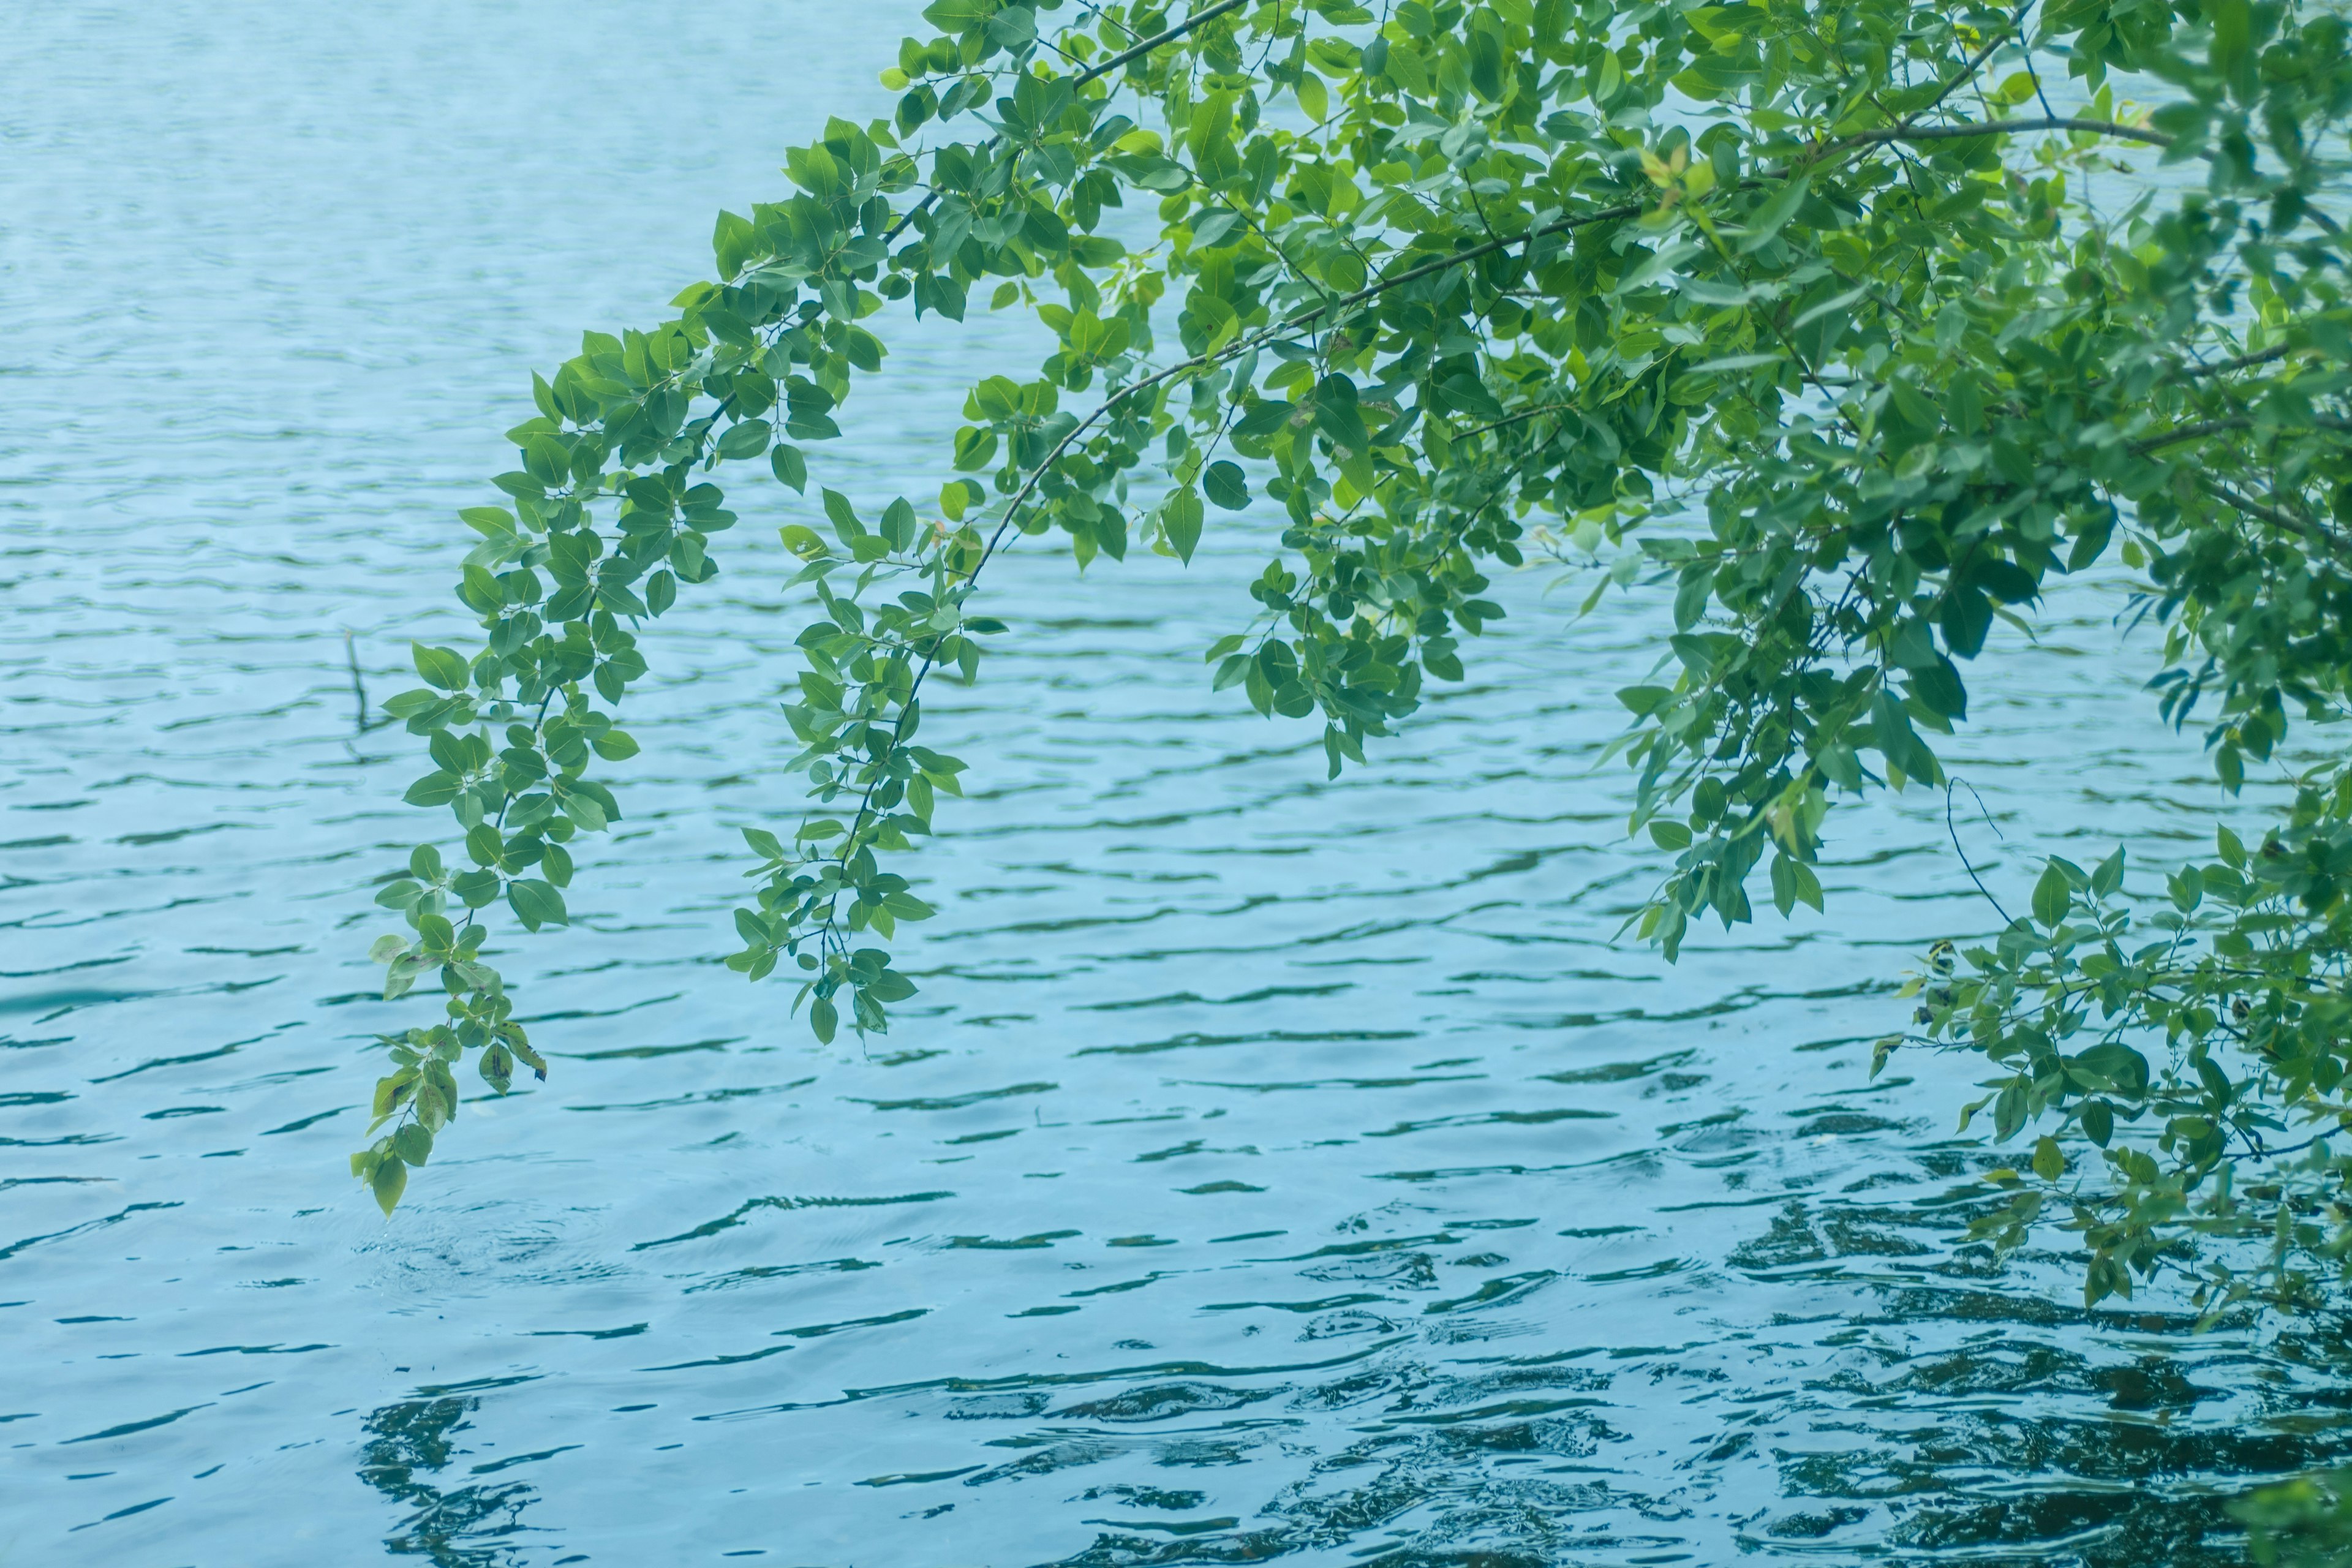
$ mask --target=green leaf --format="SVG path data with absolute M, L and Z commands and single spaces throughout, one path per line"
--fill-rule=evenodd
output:
M 469 909 L 484 908 L 496 900 L 501 889 L 501 878 L 497 871 L 485 868 L 460 874 L 452 879 L 449 889 Z
M 526 929 L 535 932 L 546 925 L 568 925 L 568 915 L 562 897 L 551 884 L 540 879 L 518 879 L 509 884 L 508 890 L 509 904 Z
M 2094 870 L 2090 878 L 2090 889 L 2095 897 L 2103 899 L 2112 896 L 2120 886 L 2125 868 L 2126 851 L 2120 845 L 2113 855 Z
M 373 1167 L 369 1183 L 374 1198 L 387 1218 L 391 1215 L 404 1193 L 406 1184 L 406 1166 L 397 1155 L 386 1154 Z
M 867 994 L 881 1002 L 891 1003 L 906 999 L 917 994 L 916 986 L 903 975 L 895 971 L 887 971 L 862 988 Z
M 2070 1064 L 2093 1077 L 2102 1086 L 2134 1098 L 2145 1095 L 2149 1084 L 2149 1064 L 2142 1054 L 2119 1041 L 2109 1040 L 2086 1049 Z
M 2054 863 L 2046 867 L 2033 890 L 2032 905 L 2035 919 L 2043 925 L 2054 929 L 2063 922 L 2070 906 L 2072 886 L 2062 871 Z
M 903 921 L 918 921 L 931 918 L 936 914 L 935 909 L 925 901 L 906 891 L 901 890 L 888 894 L 884 900 L 884 907 L 895 917 Z M 915 785 L 927 785 L 927 782 L 919 777 L 910 784 L 910 794 Z
M 767 450 L 773 428 L 766 420 L 747 419 L 734 425 L 721 437 L 716 447 L 717 454 L 721 459 L 735 460 L 756 456 Z
M 835 1005 L 828 998 L 819 997 L 811 1002 L 810 1023 L 814 1035 L 821 1043 L 829 1045 L 835 1037 L 837 1028 L 837 1013 Z
M 1950 720 L 1965 720 L 1967 713 L 1967 698 L 1965 687 L 1956 668 L 1947 659 L 1937 657 L 1933 662 L 1911 672 L 1913 692 L 1930 711 Z
M 1328 114 L 1328 94 L 1321 79 L 1311 73 L 1303 73 L 1296 85 L 1296 94 L 1300 107 L 1310 122 L 1321 122 Z
M 1243 416 L 1235 424 L 1234 434 L 1245 437 L 1267 435 L 1286 426 L 1297 411 L 1296 406 L 1286 401 L 1254 401 L 1248 404 Z
M 796 447 L 779 442 L 770 453 L 772 468 L 778 479 L 797 492 L 804 493 L 807 481 L 807 468 L 804 456 Z
M 412 643 L 412 656 L 417 671 L 433 686 L 453 691 L 464 691 L 469 684 L 469 670 L 467 661 L 454 650 Z
M 1339 447 L 1360 453 L 1369 447 L 1370 438 L 1359 410 L 1356 387 L 1348 377 L 1337 374 L 1325 376 L 1317 385 L 1315 416 L 1317 426 Z
M 427 774 L 413 783 L 404 793 L 403 798 L 408 804 L 420 806 L 431 806 L 446 805 L 456 799 L 464 787 L 460 778 L 445 771 L 437 771 Z
M 570 454 L 562 443 L 548 436 L 534 436 L 523 446 L 524 467 L 532 479 L 551 489 L 562 485 L 569 478 Z
M 1162 504 L 1160 514 L 1163 530 L 1170 546 L 1182 563 L 1189 564 L 1202 534 L 1204 512 L 1199 492 L 1190 486 L 1185 486 L 1171 493 Z
M 1225 510 L 1241 510 L 1249 504 L 1250 492 L 1244 474 L 1239 466 L 1230 461 L 1220 460 L 1210 465 L 1202 478 L 1202 487 L 1208 501 Z M 1189 563 L 1189 550 L 1184 552 Z
M 2035 1173 L 2046 1181 L 2056 1181 L 2066 1170 L 2066 1161 L 2054 1138 L 2045 1135 L 2036 1140 L 2031 1163 Z
M 866 532 L 849 500 L 839 491 L 824 488 L 822 491 L 823 505 L 827 516 L 833 522 L 839 536 L 845 543 L 851 543 Z
M 1763 200 L 1749 216 L 1736 249 L 1741 254 L 1750 254 L 1770 242 L 1795 216 L 1810 191 L 1810 175 L 1801 174 Z
M 2230 84 L 2233 94 L 2242 103 L 2254 97 L 2252 5 L 2247 0 L 2204 0 L 2204 9 L 2213 26 L 2209 58 L 2214 72 Z

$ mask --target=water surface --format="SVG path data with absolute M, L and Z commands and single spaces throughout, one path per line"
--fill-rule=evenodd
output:
M 1005 561 L 990 605 L 1017 629 L 982 687 L 933 702 L 926 738 L 972 761 L 976 791 L 917 868 L 944 914 L 907 946 L 924 994 L 887 1038 L 814 1047 L 783 1005 L 722 970 L 740 825 L 791 816 L 777 691 L 796 669 L 774 529 L 803 503 L 747 487 L 718 585 L 653 631 L 620 831 L 572 890 L 579 928 L 499 953 L 555 1073 L 509 1101 L 471 1103 L 391 1225 L 342 1173 L 374 1075 L 372 1035 L 428 1016 L 374 1000 L 370 892 L 429 819 L 397 802 L 422 764 L 399 731 L 358 731 L 345 636 L 374 698 L 405 687 L 405 639 L 459 636 L 452 572 L 526 385 L 587 327 L 641 321 L 706 268 L 711 212 L 779 193 L 782 148 L 840 110 L 868 116 L 912 5 L 713 3 L 671 16 L 611 4 L 292 8 L 224 0 L 14 16 L 0 84 L 0 1559 L 30 1564 L 619 1563 L 1726 1563 L 1755 1558 L 2122 1564 L 2237 1561 L 2218 1499 L 2339 1451 L 2342 1347 L 2323 1328 L 2188 1335 L 2173 1298 L 2086 1320 L 2059 1253 L 1999 1271 L 1951 1245 L 2001 1154 L 1949 1135 L 1966 1064 L 1907 1059 L 1867 1082 L 1868 1041 L 1901 1021 L 1889 983 L 1929 940 L 1990 921 L 1949 856 L 1940 798 L 1836 817 L 1829 914 L 1699 940 L 1677 969 L 1609 938 L 1659 868 L 1623 842 L 1624 777 L 1594 761 L 1657 647 L 1651 611 L 1613 606 L 1580 626 L 1538 573 L 1497 584 L 1512 616 L 1377 765 L 1327 785 L 1315 731 L 1265 723 L 1207 687 L 1198 650 L 1238 625 L 1276 525 L 1223 522 L 1189 574 L 1150 558 L 1087 575 L 1034 551 Z M 2032 652 L 1993 655 L 1958 764 L 1990 813 L 1959 825 L 1991 884 L 2021 889 L 2029 853 L 2102 854 L 2121 822 L 2198 838 L 2215 803 L 2194 744 L 2157 742 L 2107 596 L 2084 595 Z M 964 386 L 1020 359 L 1014 326 L 899 333 L 887 395 L 866 395 L 819 476 L 866 500 L 935 488 Z

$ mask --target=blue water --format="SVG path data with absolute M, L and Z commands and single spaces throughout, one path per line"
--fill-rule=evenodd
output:
M 503 1103 L 471 1103 L 389 1225 L 343 1172 L 375 1073 L 371 1035 L 426 1015 L 375 1000 L 371 890 L 435 819 L 397 801 L 421 766 L 409 736 L 358 726 L 347 646 L 373 700 L 405 687 L 406 639 L 463 634 L 449 585 L 529 382 L 593 327 L 646 321 L 707 266 L 711 213 L 779 193 L 781 152 L 835 112 L 871 116 L 911 5 L 257 5 L 17 7 L 0 42 L 0 1561 L 12 1564 L 659 1563 L 1720 1563 L 1754 1559 L 2120 1564 L 2239 1561 L 2221 1499 L 2343 1450 L 2344 1347 L 2328 1323 L 2189 1334 L 2174 1295 L 2085 1319 L 2063 1238 L 2002 1270 L 1953 1245 L 2000 1152 L 1950 1136 L 1969 1064 L 1907 1058 L 1867 1082 L 1868 1041 L 1902 1022 L 1890 983 L 1929 940 L 1991 922 L 1949 854 L 1941 797 L 1909 796 L 1835 817 L 1830 915 L 1712 934 L 1674 968 L 1610 937 L 1659 867 L 1624 841 L 1625 779 L 1595 759 L 1656 648 L 1654 610 L 1614 604 L 1580 625 L 1540 572 L 1497 582 L 1511 616 L 1405 738 L 1328 785 L 1313 729 L 1264 723 L 1208 686 L 1198 651 L 1243 622 L 1274 523 L 1220 522 L 1189 574 L 1154 558 L 1088 573 L 1024 544 L 990 590 L 1015 633 L 980 688 L 933 703 L 925 738 L 971 761 L 975 790 L 916 865 L 941 914 L 905 947 L 924 994 L 887 1038 L 818 1048 L 782 1014 L 790 994 L 724 972 L 744 823 L 791 819 L 777 692 L 796 670 L 778 524 L 804 504 L 769 485 L 740 489 L 719 584 L 653 630 L 621 827 L 573 887 L 577 927 L 499 953 L 554 1073 Z M 2021 889 L 2032 853 L 2102 854 L 2116 831 L 2200 837 L 2217 803 L 2193 744 L 2155 738 L 2110 592 L 2086 590 L 1992 657 L 1955 764 L 1986 803 L 1957 824 L 1992 886 Z M 1025 361 L 1017 322 L 896 326 L 887 391 L 864 393 L 818 477 L 863 498 L 931 489 L 966 385 Z

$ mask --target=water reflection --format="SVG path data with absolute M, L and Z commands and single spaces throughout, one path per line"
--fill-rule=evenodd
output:
M 516 1568 L 524 1562 L 522 1510 L 538 1499 L 534 1488 L 522 1480 L 471 1481 L 445 1489 L 436 1480 L 457 1459 L 470 1455 L 457 1439 L 472 1426 L 467 1417 L 478 1405 L 478 1396 L 445 1394 L 383 1406 L 369 1415 L 362 1426 L 367 1439 L 357 1475 L 402 1510 L 404 1517 L 383 1544 L 390 1556 L 425 1556 L 437 1568 Z M 462 1467 L 457 1477 L 493 1475 L 511 1465 L 551 1456 L 527 1455 Z

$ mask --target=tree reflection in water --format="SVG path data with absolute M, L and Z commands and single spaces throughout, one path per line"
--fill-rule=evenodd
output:
M 520 1480 L 476 1484 L 444 1490 L 427 1479 L 446 1468 L 460 1450 L 454 1439 L 470 1425 L 466 1418 L 479 1404 L 477 1397 L 445 1394 L 385 1405 L 370 1415 L 362 1427 L 369 1436 L 358 1473 L 362 1479 L 389 1499 L 413 1510 L 385 1543 L 391 1556 L 424 1556 L 438 1568 L 520 1568 L 523 1542 L 511 1539 L 525 1532 L 520 1512 L 537 1498 L 536 1489 Z M 480 1474 L 503 1466 L 475 1466 L 469 1474 Z

